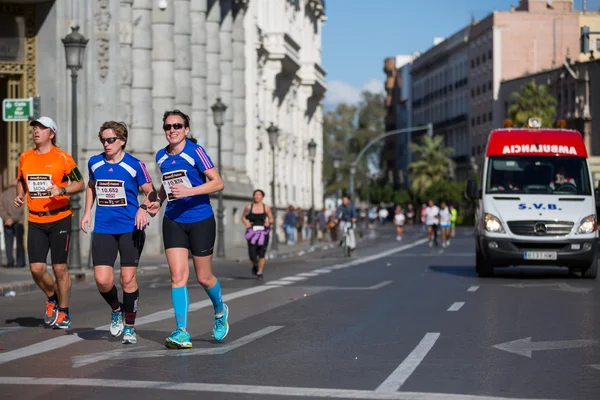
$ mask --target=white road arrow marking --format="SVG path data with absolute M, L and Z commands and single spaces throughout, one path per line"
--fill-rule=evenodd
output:
M 530 337 L 526 338 L 499 344 L 493 346 L 494 348 L 527 357 L 532 359 L 532 352 L 536 351 L 569 349 L 591 347 L 599 343 L 595 340 L 577 340 L 555 341 L 532 342 Z
M 270 326 L 240 338 L 230 343 L 216 347 L 210 348 L 203 348 L 180 350 L 165 350 L 143 351 L 132 351 L 135 349 L 123 349 L 80 356 L 72 357 L 73 368 L 77 368 L 101 361 L 108 360 L 112 361 L 115 360 L 145 358 L 172 357 L 192 356 L 203 355 L 217 355 L 224 354 L 235 349 L 272 333 L 282 328 L 282 326 Z

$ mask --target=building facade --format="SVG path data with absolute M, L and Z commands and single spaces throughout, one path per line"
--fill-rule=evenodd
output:
M 224 215 L 226 246 L 244 245 L 243 226 L 240 221 L 242 209 L 251 201 L 253 188 L 264 189 L 270 204 L 270 182 L 274 173 L 265 129 L 272 123 L 280 128 L 275 164 L 278 207 L 290 204 L 306 208 L 311 206 L 310 175 L 302 173 L 310 170 L 306 147 L 311 138 L 318 143 L 314 182 L 321 182 L 322 137 L 321 124 L 321 102 L 325 90 L 324 71 L 321 66 L 321 27 L 325 20 L 323 0 L 67 0 L 0 1 L 1 41 L 7 46 L 0 46 L 0 97 L 7 98 L 41 97 L 41 114 L 51 116 L 57 122 L 59 146 L 71 149 L 71 81 L 66 68 L 62 39 L 75 24 L 88 39 L 84 65 L 77 80 L 79 163 L 84 171 L 89 157 L 103 150 L 96 136 L 102 122 L 112 119 L 125 122 L 130 129 L 127 150 L 147 164 L 156 184 L 160 181 L 153 154 L 166 144 L 162 127 L 162 113 L 176 107 L 191 116 L 191 133 L 217 163 L 218 134 L 210 107 L 219 98 L 227 105 L 221 134 L 225 205 Z M 14 177 L 19 153 L 31 145 L 27 123 L 1 122 L 0 165 L 3 186 Z M 162 253 L 160 218 L 149 226 L 147 253 Z M 315 198 L 318 206 L 322 197 L 317 186 Z M 88 244 L 86 239 L 81 242 L 85 253 Z
M 422 126 L 433 122 L 433 134 L 444 136 L 446 146 L 454 149 L 452 157 L 455 162 L 455 168 L 450 175 L 457 179 L 463 179 L 468 177 L 470 165 L 469 108 L 469 72 L 468 63 L 469 53 L 468 44 L 470 32 L 470 27 L 466 27 L 424 53 L 414 61 L 411 69 L 412 83 L 412 121 L 414 126 Z

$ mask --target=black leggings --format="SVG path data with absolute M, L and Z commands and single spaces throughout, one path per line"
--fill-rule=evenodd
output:
M 268 234 L 265 238 L 264 244 L 261 247 L 257 244 L 251 244 L 251 240 L 248 240 L 248 247 L 249 257 L 252 262 L 255 263 L 261 258 L 265 258 L 266 253 L 269 241 L 269 236 Z

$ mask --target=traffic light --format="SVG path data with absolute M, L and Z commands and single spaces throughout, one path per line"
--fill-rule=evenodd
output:
M 587 54 L 590 50 L 590 39 L 589 35 L 590 33 L 590 29 L 588 26 L 584 26 L 582 27 L 581 28 L 581 36 L 580 40 L 581 44 L 581 53 Z

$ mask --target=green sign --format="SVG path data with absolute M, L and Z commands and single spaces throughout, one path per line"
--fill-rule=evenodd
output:
M 33 115 L 34 110 L 33 103 L 33 98 L 28 98 L 24 99 L 3 99 L 3 121 L 10 122 L 24 121 L 28 121 Z

